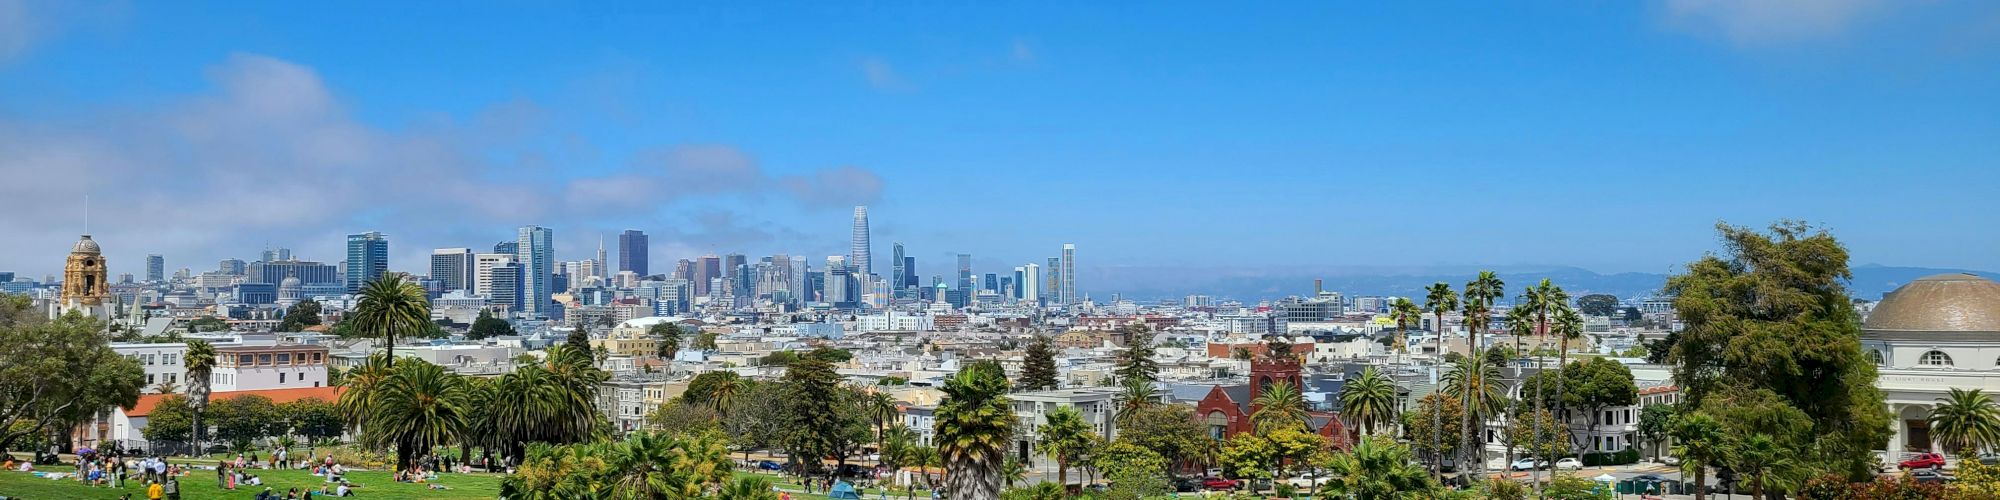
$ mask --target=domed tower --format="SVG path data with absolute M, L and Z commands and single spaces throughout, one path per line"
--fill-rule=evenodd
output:
M 74 245 L 66 263 L 64 278 L 58 305 L 52 312 L 57 315 L 78 311 L 84 315 L 110 320 L 110 290 L 106 263 L 99 245 L 86 233 Z
M 295 273 L 288 273 L 287 277 L 282 280 L 277 289 L 277 304 L 281 307 L 287 308 L 302 301 L 302 283 Z

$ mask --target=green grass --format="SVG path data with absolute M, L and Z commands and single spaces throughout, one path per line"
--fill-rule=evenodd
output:
M 357 471 L 347 474 L 348 481 L 362 486 L 355 490 L 357 497 L 372 499 L 429 499 L 442 500 L 473 499 L 487 500 L 498 497 L 499 476 L 480 474 L 443 474 L 436 483 L 446 485 L 450 490 L 429 490 L 427 484 L 396 483 L 390 480 L 389 473 Z M 136 481 L 128 481 L 124 489 L 88 486 L 72 479 L 52 480 L 36 477 L 27 472 L 0 471 L 0 496 L 32 500 L 49 499 L 93 499 L 114 500 L 127 492 L 135 499 L 145 499 L 144 488 Z M 181 479 L 182 498 L 186 500 L 249 499 L 264 487 L 239 486 L 234 492 L 216 487 L 214 470 L 196 470 Z M 316 490 L 323 486 L 322 479 L 306 471 L 290 470 L 253 470 L 252 473 L 264 479 L 268 487 L 281 494 L 291 487 Z M 46 470 L 56 472 L 71 472 L 73 467 L 57 466 Z

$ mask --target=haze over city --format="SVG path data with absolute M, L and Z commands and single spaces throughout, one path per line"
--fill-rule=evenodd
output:
M 927 5 L 898 8 L 803 4 L 776 13 L 736 5 L 400 5 L 394 17 L 333 5 L 6 2 L 0 6 L 0 192 L 16 206 L 0 265 L 34 277 L 60 270 L 47 255 L 83 232 L 82 198 L 90 196 L 90 225 L 115 263 L 162 253 L 179 269 L 284 246 L 314 259 L 335 260 L 347 234 L 378 230 L 393 237 L 392 268 L 420 268 L 430 248 L 491 243 L 530 223 L 555 228 L 559 258 L 582 258 L 623 228 L 649 231 L 658 262 L 713 253 L 832 255 L 847 247 L 846 211 L 869 204 L 878 246 L 901 240 L 926 262 L 971 253 L 980 268 L 1011 268 L 1069 242 L 1085 248 L 1080 272 L 1120 281 L 1115 265 L 1160 272 L 1278 274 L 1303 280 L 1304 270 L 1519 265 L 1665 274 L 1717 245 L 1712 225 L 1800 218 L 1836 230 L 1858 264 L 2000 270 L 2000 233 L 1977 217 L 2000 192 L 1991 160 L 2000 154 L 2000 9 L 1982 2 L 1640 2 L 1582 5 L 1482 5 L 1348 5 L 1236 9 L 1213 5 Z

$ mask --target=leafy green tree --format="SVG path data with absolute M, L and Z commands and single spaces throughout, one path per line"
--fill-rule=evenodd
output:
M 1024 351 L 1023 362 L 1020 379 L 1016 386 L 1018 390 L 1029 391 L 1054 389 L 1058 387 L 1057 370 L 1054 361 L 1055 348 L 1049 337 L 1042 335 L 1037 335 Z
M 781 498 L 771 482 L 766 478 L 751 476 L 744 476 L 736 479 L 723 488 L 716 496 L 721 500 L 777 500 Z
M 736 398 L 723 418 L 723 426 L 732 443 L 742 451 L 746 462 L 752 450 L 769 448 L 783 443 L 790 430 L 787 395 L 789 388 L 774 383 L 748 384 L 740 397 Z
M 1457 436 L 1460 432 L 1458 426 L 1463 408 L 1456 399 L 1442 393 L 1433 393 L 1420 399 L 1416 408 L 1403 414 L 1405 432 L 1417 449 L 1429 459 L 1434 473 L 1438 471 L 1444 458 L 1456 452 L 1459 445 L 1456 439 L 1444 440 L 1442 436 Z
M 947 471 L 948 489 L 955 498 L 996 498 L 1001 490 L 999 468 L 1012 436 L 1015 419 L 1006 396 L 1008 385 L 1004 370 L 993 361 L 979 361 L 965 367 L 941 387 L 946 396 L 937 409 L 935 437 L 940 457 Z
M 1209 437 L 1207 429 L 1197 420 L 1194 407 L 1186 404 L 1157 404 L 1135 410 L 1117 421 L 1118 427 L 1117 440 L 1130 442 L 1141 447 L 1155 451 L 1167 459 L 1170 464 L 1193 461 L 1206 457 L 1216 442 Z M 1164 475 L 1171 471 L 1163 469 L 1159 472 Z
M 862 414 L 875 425 L 876 448 L 878 452 L 886 445 L 885 440 L 887 428 L 891 425 L 900 417 L 901 412 L 894 398 L 885 392 L 877 391 L 857 391 L 857 404 Z
M 1254 427 L 1261 433 L 1269 433 L 1285 429 L 1303 428 L 1307 426 L 1307 409 L 1301 393 L 1288 381 L 1279 381 L 1262 391 L 1252 403 L 1257 409 L 1251 416 Z
M 100 321 L 71 312 L 53 320 L 42 319 L 23 296 L 1 294 L 10 318 L 0 319 L 6 326 L 0 326 L 0 450 L 9 449 L 17 440 L 53 434 L 84 422 L 104 409 L 114 405 L 129 407 L 137 402 L 145 374 L 138 362 L 119 354 L 110 347 L 109 337 Z
M 1119 381 L 1130 381 L 1137 380 L 1149 383 L 1158 381 L 1158 361 L 1154 359 L 1155 349 L 1150 339 L 1144 335 L 1136 335 L 1129 340 L 1126 348 L 1119 356 L 1119 364 L 1115 371 Z
M 310 442 L 339 438 L 343 433 L 344 424 L 337 406 L 331 402 L 316 398 L 305 398 L 279 405 L 280 413 L 290 425 L 290 431 L 304 437 Z
M 283 332 L 294 332 L 303 331 L 304 327 L 315 326 L 321 324 L 321 304 L 311 299 L 305 299 L 289 307 L 284 314 L 276 331 Z
M 1637 404 L 1637 389 L 1630 369 L 1622 363 L 1605 358 L 1598 357 L 1574 363 L 1565 371 L 1566 385 L 1570 390 L 1569 397 L 1574 404 L 1583 408 L 1592 422 L 1606 408 Z M 1599 427 L 1594 423 L 1587 428 L 1593 430 Z
M 229 443 L 232 448 L 239 450 L 248 449 L 253 442 L 275 434 L 274 425 L 281 417 L 277 407 L 268 397 L 252 394 L 232 397 L 214 402 L 210 412 L 217 438 Z
M 1057 462 L 1058 474 L 1058 484 L 1067 485 L 1068 470 L 1092 443 L 1091 438 L 1094 431 L 1074 406 L 1062 406 L 1045 414 L 1045 421 L 1037 431 L 1038 439 L 1036 446 L 1041 452 Z
M 1430 498 L 1439 487 L 1423 469 L 1413 464 L 1413 457 L 1411 449 L 1386 436 L 1365 436 L 1348 452 L 1334 454 L 1326 463 L 1329 479 L 1322 488 L 1320 499 L 1325 500 L 1392 500 Z
M 1397 403 L 1397 388 L 1389 378 L 1371 366 L 1364 369 L 1358 377 L 1344 385 L 1339 396 L 1342 403 L 1343 412 L 1355 420 L 1364 433 L 1372 434 L 1385 427 L 1391 426 L 1395 420 Z
M 1642 407 L 1637 427 L 1637 433 L 1642 443 L 1653 451 L 1653 457 L 1656 462 L 1659 457 L 1660 449 L 1659 444 L 1664 443 L 1669 435 L 1672 420 L 1677 414 L 1677 405 L 1665 404 L 1655 404 Z
M 676 322 L 661 322 L 649 326 L 647 330 L 648 335 L 659 340 L 656 355 L 662 358 L 671 359 L 678 353 L 682 346 L 682 342 L 685 332 Z
M 1172 491 L 1172 485 L 1158 472 L 1169 466 L 1167 460 L 1154 451 L 1126 442 L 1114 441 L 1098 453 L 1095 462 L 1095 467 L 1103 472 L 1104 476 L 1112 485 L 1106 495 L 1108 499 L 1131 500 L 1157 497 Z M 976 498 L 993 498 L 989 497 L 971 497 Z
M 1618 300 L 1616 296 L 1605 294 L 1588 294 L 1577 298 L 1577 308 L 1583 315 L 1612 317 L 1618 310 Z
M 492 315 L 490 311 L 482 309 L 470 327 L 467 334 L 467 339 L 479 340 L 503 336 L 517 335 L 516 330 L 510 322 Z
M 1798 450 L 1766 434 L 1758 433 L 1731 441 L 1725 452 L 1725 460 L 1736 473 L 1743 478 L 1742 482 L 1750 485 L 1753 498 L 1766 498 L 1766 492 L 1784 492 L 1801 486 L 1810 472 L 1797 458 Z
M 1551 462 L 1560 454 L 1558 450 L 1567 446 L 1570 436 L 1567 426 L 1561 425 L 1548 409 L 1535 409 L 1521 404 L 1501 437 L 1510 450 L 1517 448 L 1526 451 L 1522 456 L 1539 458 Z
M 909 381 L 906 377 L 896 376 L 886 376 L 878 380 L 877 385 L 882 386 L 901 386 L 908 385 Z
M 1667 361 L 1674 365 L 1674 377 L 1690 404 L 1701 406 L 1704 399 L 1726 388 L 1767 388 L 1811 418 L 1810 435 L 1818 436 L 1805 459 L 1810 466 L 1841 471 L 1854 481 L 1872 476 L 1874 452 L 1888 441 L 1892 422 L 1881 390 L 1875 387 L 1876 369 L 1859 345 L 1859 324 L 1844 283 L 1851 279 L 1846 249 L 1827 232 L 1799 222 L 1781 221 L 1764 233 L 1748 228 L 1717 224 L 1727 252 L 1707 256 L 1688 265 L 1686 273 L 1669 277 L 1665 292 L 1675 297 L 1674 306 L 1683 328 L 1669 339 Z
M 808 356 L 789 366 L 781 382 L 788 388 L 786 417 L 790 430 L 785 447 L 796 457 L 839 457 L 845 459 L 847 429 L 862 420 L 848 398 L 853 394 L 840 386 L 841 378 L 827 361 Z M 822 467 L 818 459 L 808 459 L 803 462 L 808 470 L 817 472 Z
M 423 334 L 435 326 L 429 319 L 430 307 L 426 292 L 416 282 L 407 280 L 399 273 L 387 273 L 360 287 L 355 309 L 346 322 L 354 322 L 357 333 L 373 338 L 383 339 L 389 365 L 393 365 L 395 340 L 397 335 L 410 336 Z
M 646 417 L 647 427 L 654 431 L 669 434 L 701 434 L 721 431 L 721 417 L 709 406 L 691 403 L 684 400 L 669 400 Z
M 1934 436 L 1948 450 L 1957 455 L 1964 456 L 1967 452 L 1990 448 L 2000 444 L 2000 407 L 1980 389 L 1969 389 L 1951 388 L 1947 397 L 1939 398 L 1929 418 L 1930 427 Z
M 1218 457 L 1218 462 L 1224 475 L 1230 478 L 1254 481 L 1274 478 L 1272 471 L 1277 461 L 1277 451 L 1270 441 L 1249 433 L 1240 433 L 1223 442 Z
M 192 436 L 193 424 L 193 411 L 187 399 L 178 395 L 170 395 L 162 398 L 147 417 L 147 424 L 142 434 L 148 441 L 156 443 L 188 443 Z
M 693 348 L 712 351 L 718 349 L 717 340 L 719 337 L 719 333 L 714 331 L 699 331 L 696 335 L 696 340 Z

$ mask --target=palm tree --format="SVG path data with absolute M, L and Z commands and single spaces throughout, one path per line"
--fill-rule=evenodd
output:
M 1540 283 L 1525 290 L 1521 302 L 1533 313 L 1536 334 L 1538 338 L 1538 350 L 1549 331 L 1549 320 L 1558 308 L 1567 305 L 1568 295 L 1559 287 L 1554 285 L 1550 279 L 1544 278 Z M 1535 408 L 1544 408 L 1543 402 L 1544 394 L 1542 384 L 1545 377 L 1537 377 L 1535 392 Z M 1535 478 L 1534 483 L 1538 491 L 1541 487 L 1539 469 L 1534 469 L 1530 472 Z M 1536 356 L 1537 374 L 1544 373 L 1544 362 L 1542 356 Z M 1533 419 L 1537 427 L 1535 436 L 1542 436 L 1542 431 L 1539 427 L 1540 419 Z
M 1721 464 L 1725 459 L 1726 446 L 1723 442 L 1723 431 L 1720 423 L 1704 412 L 1690 412 L 1677 417 L 1672 425 L 1671 435 L 1675 442 L 1671 453 L 1681 461 L 1684 476 L 1695 477 L 1695 500 L 1703 500 L 1706 489 L 1706 468 Z
M 927 488 L 934 486 L 928 473 L 930 467 L 943 465 L 943 461 L 938 447 L 934 446 L 918 445 L 909 450 L 907 460 L 911 463 L 917 465 Z
M 1528 356 L 1523 345 L 1523 338 L 1535 335 L 1536 327 L 1532 309 L 1524 305 L 1518 305 L 1509 310 L 1506 317 L 1506 327 L 1509 334 L 1515 338 L 1515 358 L 1519 359 Z M 1522 374 L 1523 368 L 1521 362 L 1514 361 L 1509 363 L 1514 368 L 1511 380 L 1518 385 L 1523 379 Z M 1510 439 L 1507 443 L 1507 462 L 1511 464 L 1517 458 L 1514 442 Z M 1526 398 L 1526 387 L 1519 387 L 1520 398 Z M 1537 386 L 1537 400 L 1539 404 L 1539 386 Z
M 1398 337 L 1395 347 L 1406 356 L 1408 351 L 1407 337 L 1408 329 L 1413 325 L 1420 324 L 1424 312 L 1418 305 L 1405 298 L 1397 297 L 1390 307 L 1389 313 L 1392 320 L 1396 323 L 1398 330 Z
M 1467 356 L 1459 359 L 1445 378 L 1445 392 L 1459 399 L 1465 405 L 1461 424 L 1469 427 L 1476 424 L 1482 427 L 1487 418 L 1500 413 L 1506 406 L 1506 398 L 1499 367 L 1493 364 L 1484 356 Z M 1481 451 L 1472 450 L 1476 445 L 1483 449 L 1483 443 L 1474 443 L 1471 437 L 1473 433 L 1469 431 L 1462 431 L 1461 448 L 1471 451 L 1463 451 L 1469 460 Z
M 1371 366 L 1364 369 L 1360 375 L 1343 386 L 1340 395 L 1343 411 L 1355 418 L 1366 433 L 1372 434 L 1385 423 L 1395 422 L 1397 389 L 1391 380 Z
M 1013 454 L 1009 454 L 1005 457 L 1001 471 L 1001 476 L 1004 487 L 1011 488 L 1019 484 L 1025 483 L 1027 470 L 1026 466 Z
M 1334 455 L 1327 465 L 1331 479 L 1323 485 L 1320 498 L 1331 498 L 1367 500 L 1385 500 L 1409 498 L 1423 498 L 1423 494 L 1437 487 L 1422 468 L 1412 464 L 1412 452 L 1408 447 L 1384 436 L 1369 436 L 1363 438 L 1351 451 Z
M 201 339 L 187 342 L 187 352 L 182 356 L 186 372 L 186 380 L 189 385 L 187 393 L 190 405 L 193 411 L 192 422 L 192 436 L 198 454 L 204 451 L 203 440 L 206 430 L 203 419 L 208 405 L 212 385 L 211 374 L 217 360 L 213 345 Z
M 1557 414 L 1564 425 L 1571 425 L 1572 417 L 1566 412 L 1565 384 L 1567 365 L 1567 355 L 1569 340 L 1581 337 L 1583 332 L 1583 319 L 1571 308 L 1565 304 L 1558 311 L 1552 332 L 1559 338 L 1559 360 L 1556 381 L 1556 396 Z M 1573 442 L 1565 441 L 1565 452 L 1569 452 L 1573 447 Z
M 384 339 L 385 347 L 390 359 L 389 363 L 393 365 L 395 339 L 397 335 L 409 336 L 425 331 L 432 327 L 427 296 L 423 288 L 414 281 L 405 280 L 401 273 L 387 273 L 369 282 L 360 289 L 355 310 L 348 321 L 355 321 L 356 331 L 364 335 Z
M 746 383 L 741 377 L 731 376 L 719 379 L 710 392 L 707 402 L 710 409 L 716 412 L 718 416 L 726 417 L 728 409 L 732 407 L 736 396 L 743 391 Z M 893 411 L 893 400 L 889 408 Z
M 1443 314 L 1454 311 L 1458 308 L 1459 299 L 1455 290 L 1447 282 L 1436 282 L 1426 289 L 1427 294 L 1425 309 L 1434 314 L 1433 331 L 1436 335 L 1437 357 L 1433 364 L 1433 374 L 1442 361 L 1445 354 Z M 1442 449 L 1439 436 L 1442 432 L 1442 419 L 1433 419 L 1432 450 Z M 1432 467 L 1433 475 L 1441 472 L 1441 458 L 1433 461 Z
M 682 333 L 678 325 L 671 322 L 661 322 L 648 327 L 648 333 L 658 338 L 658 346 L 656 356 L 671 361 L 675 355 L 680 350 Z
M 721 500 L 776 500 L 780 498 L 773 485 L 768 479 L 752 476 L 744 476 L 732 481 L 719 492 L 717 497 Z
M 1755 433 L 1729 447 L 1726 454 L 1733 470 L 1744 477 L 1744 481 L 1750 485 L 1752 492 L 1751 498 L 1765 498 L 1765 491 L 1786 491 L 1798 486 L 1809 472 L 1798 458 L 1799 454 L 1794 450 L 1787 449 L 1768 434 Z
M 1262 390 L 1252 402 L 1252 407 L 1256 408 L 1251 416 L 1253 425 L 1261 435 L 1285 429 L 1308 429 L 1308 413 L 1301 393 L 1288 381 L 1281 380 Z
M 1951 388 L 1946 398 L 1939 398 L 1928 420 L 1933 434 L 1946 449 L 1957 455 L 1963 456 L 1968 450 L 1975 451 L 2000 445 L 2000 407 L 1980 389 L 1967 389 Z
M 363 441 L 377 447 L 394 447 L 399 471 L 408 469 L 420 452 L 427 453 L 434 448 L 447 445 L 463 434 L 474 410 L 467 405 L 471 396 L 462 378 L 436 365 L 418 360 L 397 368 L 375 388 L 376 402 L 367 423 L 363 425 Z
M 723 486 L 732 474 L 727 445 L 719 436 L 711 434 L 683 435 L 669 435 L 640 432 L 618 443 L 609 455 L 608 469 L 615 471 L 610 486 L 623 498 L 699 498 Z
M 1038 439 L 1036 445 L 1043 453 L 1056 461 L 1058 469 L 1058 483 L 1067 489 L 1067 472 L 1071 463 L 1084 453 L 1091 442 L 1090 438 L 1094 432 L 1078 410 L 1073 406 L 1060 406 L 1044 415 L 1046 421 L 1037 429 Z
M 1481 271 L 1475 279 L 1467 283 L 1464 288 L 1463 314 L 1467 332 L 1467 357 L 1479 357 L 1477 338 L 1486 332 L 1491 322 L 1490 312 L 1495 300 L 1504 291 L 1504 283 L 1493 271 Z M 1473 438 L 1474 406 L 1477 402 L 1471 401 L 1472 394 L 1464 393 L 1461 402 L 1469 410 L 1461 414 L 1461 448 L 1467 460 L 1466 465 L 1475 473 L 1484 467 L 1483 446 L 1475 447 Z
M 1018 500 L 1060 500 L 1067 497 L 1063 487 L 1053 483 L 1042 482 L 1022 489 L 1013 490 L 1008 493 L 1007 498 L 1014 498 Z
M 895 400 L 886 393 L 879 391 L 866 393 L 861 400 L 862 410 L 875 423 L 877 442 L 877 453 L 881 453 L 885 448 L 886 433 L 888 425 L 895 421 L 899 413 Z
M 936 420 L 935 440 L 938 446 L 938 453 L 947 472 L 947 488 L 951 498 L 996 499 L 1001 489 L 1001 468 L 1006 450 L 1012 438 L 1015 418 L 1006 395 L 1008 384 L 1003 368 L 991 361 L 981 361 L 968 366 L 946 382 L 942 389 L 946 396 L 935 412 Z
M 1123 401 L 1115 416 L 1117 420 L 1123 421 L 1140 410 L 1158 403 L 1157 388 L 1152 382 L 1136 379 L 1128 379 L 1122 384 L 1124 391 L 1122 396 Z

